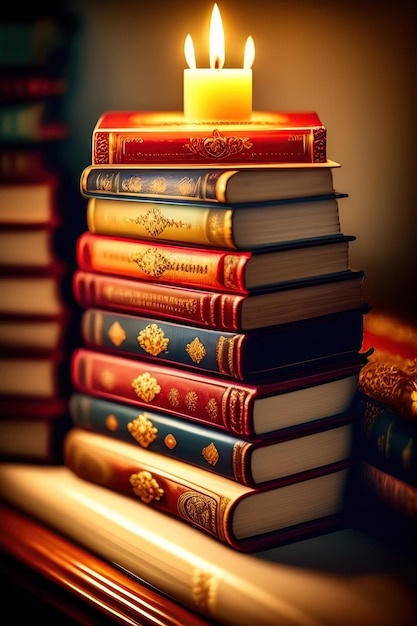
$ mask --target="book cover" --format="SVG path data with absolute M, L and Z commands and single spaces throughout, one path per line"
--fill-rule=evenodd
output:
M 144 626 L 210 626 L 212 622 L 152 587 L 132 572 L 128 572 L 91 552 L 88 546 L 84 548 L 50 527 L 17 509 L 7 505 L 3 502 L 0 506 L 1 529 L 0 542 L 2 553 L 2 572 L 3 608 L 13 610 L 15 618 L 25 620 L 33 589 L 31 583 L 35 583 L 34 593 L 42 604 L 36 605 L 36 616 L 43 620 L 67 620 L 93 625 L 113 622 L 117 613 L 118 623 L 128 626 L 139 623 Z M 49 611 L 51 606 L 57 607 L 59 614 L 53 612 L 51 617 Z M 21 600 L 23 592 L 25 596 L 24 606 L 18 607 Z
M 331 160 L 323 164 L 300 164 L 290 167 L 251 167 L 227 168 L 218 166 L 204 169 L 197 166 L 170 166 L 162 167 L 89 165 L 82 171 L 80 179 L 80 192 L 83 197 L 113 198 L 131 200 L 144 199 L 199 202 L 228 204 L 257 202 L 335 194 L 332 168 L 340 166 Z
M 93 131 L 92 142 L 92 164 L 174 163 L 185 164 L 230 163 L 285 163 L 316 162 L 321 163 L 326 161 L 326 129 L 315 112 L 252 112 L 252 121 L 239 123 L 187 123 L 184 119 L 182 112 L 169 111 L 159 112 L 137 111 L 106 111 L 99 118 Z
M 90 348 L 127 356 L 137 356 L 157 362 L 169 364 L 205 373 L 218 374 L 241 380 L 251 381 L 274 376 L 282 368 L 292 364 L 297 365 L 337 354 L 347 354 L 361 349 L 363 333 L 363 319 L 366 307 L 345 311 L 334 315 L 315 318 L 296 323 L 244 333 L 229 332 L 170 322 L 153 317 L 125 314 L 103 309 L 87 308 L 81 315 L 81 333 L 84 344 Z
M 337 313 L 364 306 L 362 287 L 364 272 L 351 270 L 335 275 L 330 275 L 287 283 L 266 292 L 242 294 L 199 289 L 126 278 L 115 275 L 90 272 L 78 269 L 73 274 L 73 292 L 76 300 L 83 308 L 96 307 L 121 312 L 154 316 L 158 318 L 219 330 L 236 331 L 247 331 L 300 321 Z
M 63 446 L 64 464 L 81 478 L 136 499 L 138 504 L 153 507 L 159 511 L 171 515 L 238 550 L 251 551 L 272 545 L 288 533 L 287 537 L 299 537 L 310 531 L 309 524 L 318 521 L 335 523 L 343 510 L 343 497 L 347 475 L 348 462 L 338 463 L 278 481 L 263 488 L 251 488 L 178 460 L 133 446 L 129 443 L 77 428 L 72 428 L 65 437 Z
M 348 194 L 336 194 L 332 196 L 307 198 L 299 200 L 224 206 L 215 206 L 211 204 L 179 202 L 169 202 L 144 200 L 128 202 L 122 200 L 106 198 L 88 198 L 86 216 L 88 230 L 97 234 L 157 241 L 167 241 L 178 244 L 246 250 L 282 242 L 340 234 L 339 205 L 337 200 L 344 197 Z
M 76 246 L 76 258 L 79 269 L 156 282 L 175 284 L 219 291 L 235 292 L 244 294 L 257 289 L 270 288 L 278 284 L 295 280 L 342 272 L 349 270 L 349 242 L 353 240 L 354 236 L 327 237 L 299 242 L 286 243 L 267 248 L 262 248 L 251 251 L 227 251 L 213 248 L 189 247 L 167 243 L 107 236 L 95 234 L 86 230 L 78 238 Z
M 285 371 L 272 382 L 252 384 L 219 377 L 189 372 L 140 359 L 103 353 L 82 347 L 75 350 L 71 358 L 71 381 L 76 391 L 114 401 L 121 401 L 134 406 L 162 412 L 212 426 L 245 437 L 253 437 L 348 411 L 356 392 L 358 372 L 363 361 L 355 354 L 349 363 L 345 355 L 340 359 L 328 358 L 324 363 L 289 374 Z
M 133 499 L 83 480 L 65 467 L 32 467 L 26 464 L 1 463 L 0 468 L 0 494 L 6 503 L 47 527 L 113 564 L 117 569 L 139 579 L 209 619 L 233 626 L 274 626 L 291 623 L 295 626 L 304 626 L 309 623 L 334 624 L 337 614 L 337 626 L 361 626 L 372 623 L 381 626 L 413 626 L 417 617 L 417 605 L 415 589 L 415 564 L 404 551 L 401 555 L 373 536 L 353 528 L 345 528 L 265 550 L 243 554 L 193 527 L 148 506 L 141 506 Z M 98 576 L 100 602 L 106 602 L 107 592 L 102 599 L 103 579 Z M 45 557 L 61 556 L 52 550 L 43 552 Z M 0 534 L 2 545 L 8 535 L 5 531 Z M 88 574 L 87 562 L 82 560 L 84 574 Z M 94 582 L 100 569 L 94 568 Z M 130 601 L 135 603 L 136 593 Z
M 305 426 L 288 428 L 275 432 L 273 437 L 263 437 L 255 439 L 242 438 L 219 430 L 154 411 L 141 410 L 120 402 L 113 402 L 85 394 L 73 393 L 70 399 L 70 410 L 72 422 L 75 427 L 102 434 L 193 465 L 248 486 L 255 487 L 289 476 L 350 459 L 352 444 L 352 417 L 348 415 L 332 417 L 312 422 Z
M 358 432 L 356 440 L 356 454 L 362 459 L 399 478 L 404 481 L 417 486 L 417 463 L 416 458 L 417 426 L 414 422 L 405 419 L 386 405 L 359 391 L 353 405 L 352 409 L 358 418 L 357 425 Z

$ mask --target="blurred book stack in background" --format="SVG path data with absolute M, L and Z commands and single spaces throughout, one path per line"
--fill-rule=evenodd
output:
M 33 10 L 23 11 L 7 7 L 0 23 L 0 139 L 2 146 L 0 160 L 0 311 L 0 455 L 1 459 L 53 463 L 61 459 L 62 438 L 68 427 L 68 341 L 73 315 L 73 302 L 70 288 L 71 264 L 71 240 L 64 235 L 69 212 L 66 203 L 67 181 L 61 153 L 69 132 L 63 111 L 63 101 L 68 89 L 67 66 L 74 24 L 60 7 L 52 10 L 41 2 Z

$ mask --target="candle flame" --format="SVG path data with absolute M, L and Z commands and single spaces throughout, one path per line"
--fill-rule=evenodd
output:
M 188 65 L 190 69 L 196 69 L 196 64 L 194 48 L 193 42 L 192 38 L 190 34 L 188 34 L 185 41 L 184 48 L 185 58 Z
M 225 47 L 224 34 L 221 16 L 217 4 L 214 4 L 210 26 L 210 69 L 223 69 L 225 58 Z
M 249 69 L 251 68 L 254 61 L 255 55 L 255 48 L 253 39 L 250 35 L 247 39 L 245 47 L 243 68 L 245 69 Z

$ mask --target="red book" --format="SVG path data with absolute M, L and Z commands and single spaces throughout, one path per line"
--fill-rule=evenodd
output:
M 356 393 L 359 370 L 364 360 L 356 356 L 349 364 L 347 357 L 327 360 L 320 366 L 291 376 L 284 373 L 273 382 L 252 384 L 196 373 L 191 376 L 187 371 L 142 360 L 98 352 L 94 350 L 79 348 L 73 353 L 71 361 L 71 380 L 75 389 L 83 393 L 163 412 L 213 426 L 248 438 L 254 437 L 280 429 L 347 412 Z
M 348 248 L 349 243 L 354 237 L 339 236 L 330 238 L 326 237 L 298 242 L 280 244 L 270 248 L 262 248 L 251 251 L 227 251 L 220 249 L 181 246 L 167 243 L 94 234 L 87 230 L 78 237 L 76 255 L 79 268 L 83 270 L 112 274 L 144 280 L 245 294 L 256 289 L 270 287 L 284 282 L 341 272 L 349 269 Z
M 246 330 L 262 328 L 303 320 L 353 309 L 363 305 L 362 290 L 363 273 L 351 271 L 333 275 L 288 283 L 266 293 L 258 292 L 249 295 L 191 288 L 134 279 L 125 278 L 115 275 L 77 270 L 73 278 L 73 287 L 74 295 L 80 305 L 86 308 L 91 306 L 129 313 L 150 315 L 169 320 L 194 324 L 198 326 L 221 330 Z
M 196 164 L 224 163 L 233 164 L 315 162 L 322 163 L 326 161 L 326 129 L 315 112 L 253 112 L 251 122 L 187 123 L 181 112 L 109 111 L 102 114 L 93 130 L 92 145 L 92 164 L 159 164 L 163 163 Z

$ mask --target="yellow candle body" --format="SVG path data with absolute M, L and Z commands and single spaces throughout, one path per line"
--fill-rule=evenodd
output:
M 184 118 L 190 122 L 217 121 L 231 121 L 250 120 L 252 113 L 252 69 L 184 69 Z

